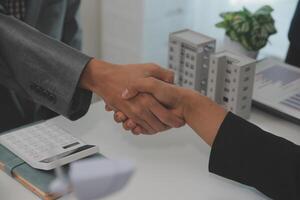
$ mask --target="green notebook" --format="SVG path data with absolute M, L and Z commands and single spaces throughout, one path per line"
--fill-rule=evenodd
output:
M 59 196 L 51 194 L 49 190 L 49 186 L 51 182 L 55 179 L 54 170 L 46 171 L 35 169 L 30 166 L 3 146 L 0 144 L 0 169 L 19 182 L 29 190 L 34 193 L 42 199 L 49 200 L 57 199 Z M 104 157 L 100 154 L 96 154 L 88 158 L 95 157 Z M 66 172 L 68 171 L 68 165 L 63 167 Z

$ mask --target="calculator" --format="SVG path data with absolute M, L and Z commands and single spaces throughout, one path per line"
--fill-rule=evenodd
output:
M 50 122 L 46 121 L 38 124 L 11 132 L 5 134 L 0 136 L 0 143 L 12 152 L 23 160 L 32 167 L 37 169 L 46 170 L 50 170 L 55 168 L 69 163 L 97 153 L 99 151 L 97 146 L 93 145 L 89 145 L 77 138 L 73 136 L 65 130 Z

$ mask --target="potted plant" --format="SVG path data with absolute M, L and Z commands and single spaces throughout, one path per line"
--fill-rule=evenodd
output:
M 268 42 L 270 36 L 278 32 L 275 27 L 275 21 L 272 16 L 273 8 L 267 5 L 257 10 L 256 12 L 252 13 L 248 9 L 244 8 L 242 10 L 234 12 L 226 12 L 219 14 L 224 20 L 216 24 L 216 27 L 220 28 L 225 29 L 226 33 L 224 40 L 224 45 L 226 49 L 249 56 L 249 57 L 256 58 L 258 54 L 259 50 L 266 46 Z

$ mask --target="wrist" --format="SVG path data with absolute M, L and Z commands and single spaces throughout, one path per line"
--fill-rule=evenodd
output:
M 183 97 L 183 103 L 182 101 L 183 109 L 183 114 L 184 118 L 186 121 L 192 116 L 194 116 L 194 114 L 199 107 L 203 107 L 203 102 L 205 97 L 200 94 L 197 92 L 190 90 L 185 90 Z
M 227 114 L 227 111 L 207 97 L 203 96 L 200 93 L 192 92 L 189 97 L 185 98 L 189 101 L 185 103 L 184 117 L 188 125 L 194 129 L 197 133 L 207 144 L 212 145 L 220 127 L 224 119 Z
M 83 72 L 82 73 L 80 81 L 80 87 L 87 90 L 94 92 L 99 92 L 99 85 L 103 85 L 104 84 L 99 84 L 99 82 L 105 83 L 106 81 L 104 80 L 107 76 L 111 70 L 113 66 L 112 64 L 102 61 L 92 58 L 87 64 Z

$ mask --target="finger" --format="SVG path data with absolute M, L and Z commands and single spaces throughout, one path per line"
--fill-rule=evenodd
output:
M 157 102 L 155 102 L 150 108 L 149 106 L 150 111 L 155 115 L 157 119 L 169 127 L 176 128 L 178 128 L 184 125 L 185 123 L 185 121 L 181 118 L 177 116 L 169 110 L 167 109 Z M 167 130 L 167 128 L 164 129 Z
M 144 132 L 143 134 L 143 129 L 139 126 L 135 127 L 133 130 L 132 128 L 132 133 L 135 135 L 145 134 Z
M 128 113 L 127 117 L 133 121 L 136 124 L 144 129 L 147 133 L 151 133 L 156 131 L 144 120 L 145 113 L 147 113 L 144 108 L 142 108 L 138 106 L 133 106 L 130 110 L 124 111 L 122 112 L 124 113 Z M 131 128 L 127 126 L 128 125 L 124 123 L 123 124 L 124 129 L 128 130 Z M 136 103 L 135 101 L 132 103 Z
M 168 127 L 164 124 L 149 110 L 148 114 L 144 119 L 147 123 L 151 125 L 151 127 L 156 131 L 153 134 L 160 132 L 165 131 Z
M 137 135 L 135 136 L 141 135 L 141 133 L 137 132 L 134 130 L 131 131 L 133 135 Z
M 127 124 L 125 123 L 122 124 L 124 130 L 125 128 L 126 131 L 130 131 L 131 130 L 128 126 L 127 128 Z
M 179 97 L 177 88 L 174 86 L 163 82 L 154 78 L 150 77 L 150 78 L 139 79 L 134 82 L 126 89 L 124 91 L 122 94 L 122 98 L 126 99 L 130 99 L 138 94 L 139 92 L 144 93 L 148 93 L 152 94 L 155 98 L 163 104 L 165 105 L 172 106 L 176 105 L 176 104 L 180 99 Z
M 150 70 L 149 74 L 146 75 L 146 77 L 152 77 L 152 79 L 159 81 L 159 80 L 162 81 L 173 84 L 174 82 L 174 72 L 169 70 L 164 69 L 158 66 L 156 66 Z M 125 99 L 129 99 L 135 97 L 139 92 L 143 92 L 139 90 L 149 90 L 151 85 L 149 81 L 146 83 L 142 85 L 138 84 L 141 82 L 142 83 L 144 79 L 141 79 L 140 82 L 138 82 L 132 83 L 132 86 L 129 86 L 130 90 L 127 88 L 123 91 L 121 96 Z M 156 84 L 160 82 L 155 82 Z
M 150 70 L 149 69 L 149 73 L 148 75 L 155 78 L 168 83 L 174 83 L 174 72 L 163 68 L 155 64 L 152 64 L 152 66 Z
M 129 119 L 124 122 L 126 127 L 131 130 L 135 129 L 137 126 L 137 125 L 133 120 Z
M 128 119 L 126 115 L 121 112 L 117 111 L 118 112 L 115 112 L 114 116 L 114 120 L 118 123 L 120 123 L 126 121 Z
M 155 130 L 145 121 L 140 118 L 140 116 L 136 116 L 138 117 L 131 117 L 131 120 L 132 118 L 134 122 L 139 126 L 143 128 L 145 134 L 151 134 L 155 132 Z
M 123 99 L 130 99 L 138 95 L 140 89 L 138 88 L 142 86 L 138 86 L 134 84 L 139 84 L 136 82 L 133 84 L 135 85 L 130 86 L 123 91 L 121 96 L 122 96 Z
M 164 82 L 158 80 L 154 78 L 141 78 L 143 79 L 139 79 L 133 82 L 124 90 L 122 94 L 122 98 L 126 99 L 130 99 L 136 96 L 139 92 L 148 93 L 149 93 L 155 96 L 155 95 L 157 92 L 162 86 L 163 85 L 159 84 Z
M 137 126 L 134 122 L 131 121 L 133 120 L 128 119 L 130 120 L 125 120 L 127 121 L 123 122 L 123 128 L 128 131 L 135 129 Z
M 148 131 L 144 128 L 138 125 L 133 122 L 133 124 L 129 124 L 131 123 L 130 120 L 127 120 L 127 121 L 123 123 L 123 128 L 128 131 L 131 130 L 132 133 L 136 135 L 144 134 L 148 135 L 150 134 L 154 134 L 154 133 L 150 131 L 150 132 Z
M 141 128 L 141 134 L 150 134 L 147 132 L 147 130 L 145 130 L 143 127 L 140 127 Z M 138 126 L 139 127 L 139 126 Z

